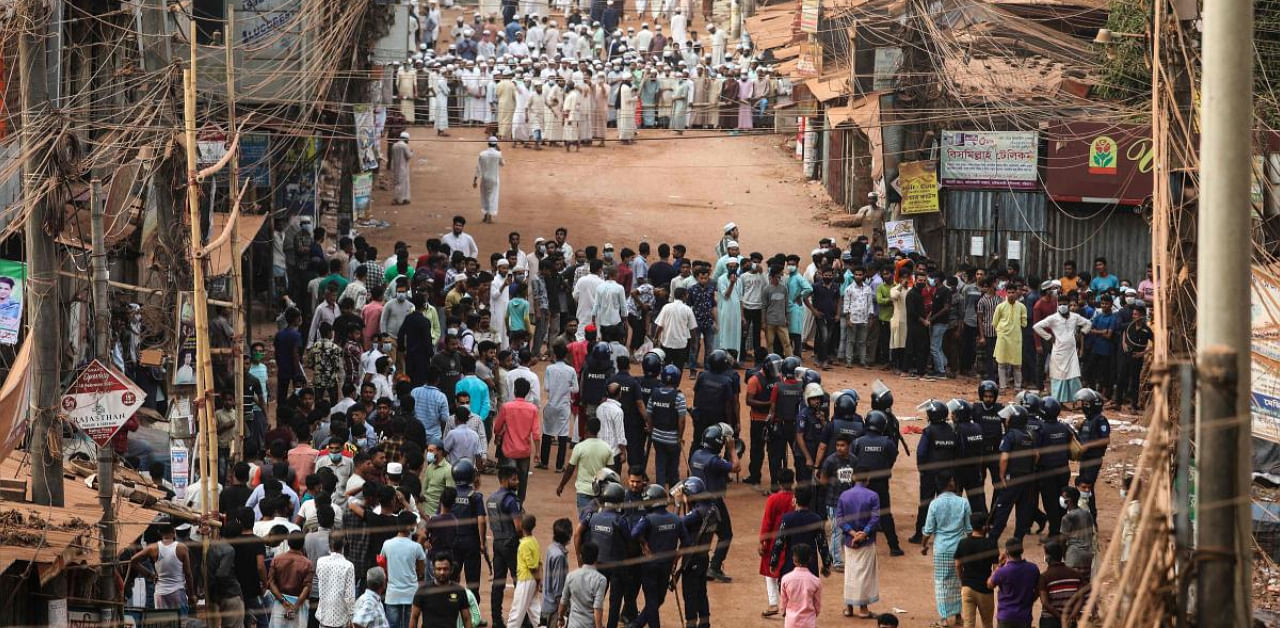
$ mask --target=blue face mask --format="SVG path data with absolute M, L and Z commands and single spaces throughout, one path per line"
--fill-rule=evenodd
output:
M 436 452 L 428 452 L 425 457 L 426 462 L 429 464 L 435 464 L 436 460 Z
M 329 458 L 332 463 L 340 463 L 343 457 L 342 452 L 335 453 L 330 451 Z

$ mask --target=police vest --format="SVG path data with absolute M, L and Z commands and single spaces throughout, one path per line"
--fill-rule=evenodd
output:
M 654 390 L 656 390 L 662 386 L 661 382 L 658 378 L 650 377 L 645 377 L 640 380 L 639 386 L 642 399 L 646 404 L 651 397 Z
M 858 461 L 858 467 L 875 471 L 891 469 L 895 458 L 896 444 L 887 436 L 879 434 L 869 433 L 857 439 L 854 445 L 853 452 Z
M 865 425 L 861 416 L 855 414 L 848 418 L 836 418 L 831 422 L 832 430 L 832 439 L 828 446 L 833 452 L 835 447 L 835 438 L 840 435 L 845 435 L 849 437 L 851 446 L 859 438 L 865 434 Z
M 774 409 L 774 414 L 777 419 L 784 422 L 794 422 L 800 406 L 802 402 L 803 384 L 799 382 L 792 382 L 784 381 L 777 386 L 777 399 Z
M 507 497 L 513 494 L 509 489 L 503 488 L 496 491 L 491 495 L 486 503 L 490 528 L 495 542 L 515 539 L 518 535 L 515 526 L 513 515 L 504 511 L 502 506 Z
M 654 429 L 673 432 L 678 430 L 677 391 L 673 388 L 664 387 L 653 390 L 649 397 L 649 405 L 651 409 L 650 416 Z
M 620 514 L 612 510 L 606 510 L 596 513 L 588 519 L 587 524 L 591 540 L 599 547 L 599 565 L 604 568 L 611 567 L 610 563 L 616 563 L 626 558 L 626 545 L 617 533 L 620 518 Z
M 1003 404 L 997 403 L 988 408 L 982 403 L 974 404 L 974 410 L 977 414 L 976 422 L 981 428 L 984 438 L 984 446 L 987 452 L 996 452 L 1004 432 L 1003 419 L 998 415 L 1003 409 Z
M 957 423 L 954 428 L 957 435 L 958 445 L 957 451 L 958 463 L 964 467 L 977 467 L 981 465 L 981 456 L 984 452 L 984 444 L 985 440 L 981 426 L 971 422 Z
M 675 559 L 674 552 L 679 546 L 682 533 L 682 524 L 678 516 L 663 509 L 645 514 L 648 526 L 647 544 L 654 560 L 660 562 L 669 562 Z
M 581 395 L 581 400 L 583 404 L 598 404 L 603 401 L 606 395 L 609 376 L 609 372 L 591 372 L 589 371 L 584 374 Z
M 1068 467 L 1070 442 L 1073 437 L 1070 428 L 1058 421 L 1046 421 L 1041 429 L 1038 441 L 1040 445 L 1039 460 L 1039 468 L 1049 470 L 1064 470 Z
M 721 516 L 717 506 L 713 503 L 704 501 L 699 503 L 693 511 L 698 514 L 696 521 L 691 521 L 692 527 L 685 528 L 694 545 L 701 547 L 698 551 L 704 553 L 710 548 L 707 548 L 717 529 Z
M 726 419 L 726 409 L 731 393 L 731 380 L 726 376 L 705 371 L 698 376 L 694 388 L 694 407 L 697 414 L 697 421 L 701 424 L 716 423 Z
M 1034 456 L 1035 442 L 1026 430 L 1017 428 L 1011 428 L 1005 433 L 1009 443 L 1009 460 L 1006 468 L 1007 474 L 1011 477 L 1019 477 L 1028 475 L 1033 472 L 1035 464 Z
M 922 438 L 929 439 L 928 460 L 917 460 L 918 466 L 930 463 L 951 462 L 956 458 L 958 446 L 958 438 L 953 428 L 948 423 L 933 423 L 924 428 Z
M 469 487 L 458 487 L 458 491 L 453 512 L 459 517 L 459 523 L 457 537 L 458 543 L 467 543 L 468 547 L 479 544 L 479 530 L 476 524 L 476 520 L 483 512 L 484 498 L 482 494 Z
M 711 463 L 719 459 L 719 456 L 706 449 L 699 449 L 690 456 L 689 466 L 691 475 L 702 479 L 706 490 L 712 493 L 719 493 L 725 490 L 728 475 L 721 471 L 711 468 Z

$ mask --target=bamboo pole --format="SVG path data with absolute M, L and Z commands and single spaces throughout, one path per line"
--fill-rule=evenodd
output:
M 232 287 L 233 317 L 233 345 L 236 349 L 232 353 L 236 416 L 235 436 L 232 442 L 230 455 L 232 460 L 238 460 L 242 457 L 245 419 L 244 404 L 245 371 L 241 354 L 245 346 L 244 301 L 238 226 L 231 224 L 231 243 L 232 257 L 230 269 Z M 235 9 L 228 3 L 224 38 L 228 116 L 228 129 L 235 129 L 237 121 L 234 58 Z M 234 193 L 239 190 L 238 167 L 238 154 L 231 154 L 228 188 Z M 237 216 L 241 197 L 238 193 L 232 197 L 234 205 L 231 216 Z M 230 153 L 238 153 L 238 141 Z

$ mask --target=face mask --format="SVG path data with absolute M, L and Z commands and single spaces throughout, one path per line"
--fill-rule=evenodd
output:
M 935 286 L 936 284 L 936 279 L 934 278 L 928 278 L 927 282 L 929 286 Z
M 396 294 L 396 299 L 403 302 L 403 301 L 407 300 L 408 296 L 408 294 L 403 292 L 399 292 L 397 293 Z
M 265 353 L 261 352 L 253 352 L 252 356 L 254 360 L 260 361 L 265 357 Z
M 793 274 L 797 271 L 797 267 L 793 265 L 787 265 L 786 268 L 786 273 L 789 274 Z
M 429 464 L 434 464 L 436 461 L 436 452 L 428 452 L 425 457 L 426 462 Z
M 336 453 L 330 452 L 329 457 L 330 461 L 334 463 L 340 463 L 342 458 L 342 453 Z
M 1080 491 L 1080 497 L 1082 501 L 1086 501 L 1092 498 L 1092 492 Z
M 605 251 L 603 255 L 604 259 L 607 260 L 612 260 L 614 257 L 614 253 L 611 251 Z
M 1059 314 L 1065 317 L 1069 314 L 1069 306 L 1064 304 L 1060 304 L 1057 308 Z
M 1066 497 L 1060 496 L 1059 503 L 1062 509 L 1067 510 L 1070 508 L 1069 503 Z
M 381 343 L 379 347 L 380 351 L 385 354 L 392 351 L 392 343 Z
M 310 234 L 313 230 L 313 224 L 309 222 L 305 222 L 300 224 L 300 229 Z

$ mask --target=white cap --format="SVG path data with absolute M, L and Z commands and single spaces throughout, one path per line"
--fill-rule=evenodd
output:
M 399 137 L 402 139 L 410 139 L 410 133 L 406 131 L 404 131 L 400 133 Z
M 739 244 L 737 241 L 731 240 L 726 243 L 726 248 L 740 248 Z
M 728 222 L 730 223 L 725 224 L 723 229 L 724 233 L 728 233 L 737 228 L 736 223 L 732 222 Z
M 509 267 L 510 265 L 509 261 L 505 258 L 500 258 L 496 263 L 497 267 Z
M 612 243 L 606 242 L 603 247 L 603 250 L 614 250 L 614 246 Z
M 403 471 L 403 467 L 401 463 L 389 462 L 386 467 L 386 471 L 388 475 L 400 475 Z

